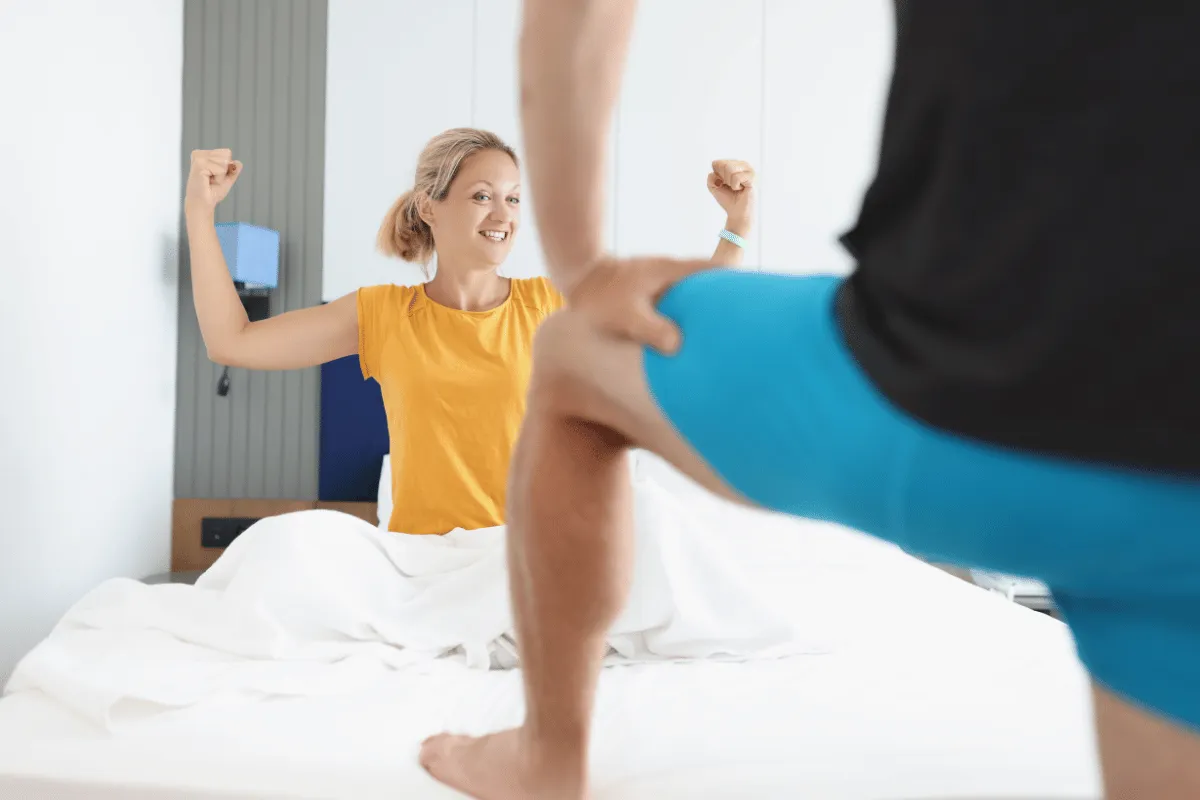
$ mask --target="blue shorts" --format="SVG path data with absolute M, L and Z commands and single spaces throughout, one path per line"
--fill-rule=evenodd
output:
M 751 501 L 775 511 L 840 523 L 897 543 L 906 550 L 936 560 L 1037 578 L 1046 583 L 1073 633 L 1081 659 L 1097 682 L 1149 709 L 1200 731 L 1200 481 L 1081 463 L 1005 449 L 943 432 L 906 415 L 880 394 L 858 366 L 840 334 L 832 308 L 840 279 L 716 271 L 692 276 L 669 291 L 659 306 L 683 331 L 683 346 L 673 358 L 645 351 L 645 373 L 654 399 L 675 428 L 728 484 Z

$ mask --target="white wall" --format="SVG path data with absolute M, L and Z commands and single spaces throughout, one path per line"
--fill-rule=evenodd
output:
M 857 218 L 862 196 L 876 169 L 878 144 L 894 48 L 894 21 L 891 0 L 765 0 L 763 112 L 764 168 L 761 226 L 762 260 L 765 269 L 796 273 L 848 273 L 853 261 L 836 240 Z
M 763 6 L 761 0 L 688 0 L 686 17 L 675 2 L 641 2 L 619 108 L 616 167 L 616 251 L 621 254 L 710 255 L 725 217 L 704 186 L 713 159 L 741 158 L 763 169 L 761 139 Z M 744 262 L 749 266 L 760 264 L 757 226 Z
M 688 0 L 686 17 L 675 0 L 645 0 L 641 5 L 613 139 L 610 245 L 619 253 L 709 254 L 724 218 L 703 185 L 714 158 L 744 158 L 761 169 L 759 220 L 747 256 L 747 265 L 788 272 L 846 271 L 851 263 L 835 240 L 855 220 L 862 192 L 873 172 L 893 45 L 892 5 L 885 0 Z M 420 281 L 420 271 L 373 253 L 374 236 L 382 216 L 396 196 L 410 186 L 417 153 L 429 136 L 454 125 L 489 127 L 519 145 L 515 50 L 520 0 L 330 0 L 328 72 L 324 295 L 327 300 L 371 283 Z M 543 274 L 529 213 L 506 272 L 516 275 Z
M 181 114 L 182 0 L 57 0 L 53 3 L 10 3 L 0 8 L 0 74 L 5 75 L 0 150 L 6 154 L 0 201 L 0 357 L 3 390 L 0 394 L 0 683 L 23 653 L 44 636 L 65 609 L 101 580 L 115 575 L 139 577 L 168 568 L 173 469 Z

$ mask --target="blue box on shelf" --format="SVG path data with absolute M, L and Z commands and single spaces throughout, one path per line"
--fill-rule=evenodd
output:
M 263 290 L 277 287 L 280 255 L 280 236 L 277 230 L 235 221 L 234 223 L 217 223 L 216 228 L 221 248 L 233 280 L 249 290 Z

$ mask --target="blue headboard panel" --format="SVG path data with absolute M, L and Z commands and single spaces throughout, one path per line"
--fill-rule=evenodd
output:
M 389 450 L 387 426 L 379 385 L 373 380 L 363 380 L 357 354 L 329 362 L 321 367 L 321 388 L 319 450 L 319 500 L 324 501 L 374 502 L 377 497 L 382 458 Z

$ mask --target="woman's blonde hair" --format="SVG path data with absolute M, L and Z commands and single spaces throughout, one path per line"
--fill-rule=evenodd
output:
M 434 241 L 432 231 L 420 215 L 420 204 L 426 198 L 433 201 L 444 200 L 465 159 L 483 150 L 495 150 L 505 153 L 519 166 L 519 162 L 515 151 L 496 135 L 488 131 L 471 128 L 454 128 L 437 135 L 426 144 L 418 160 L 413 188 L 399 197 L 385 216 L 377 237 L 377 248 L 385 255 L 421 264 L 425 269 L 434 255 Z

